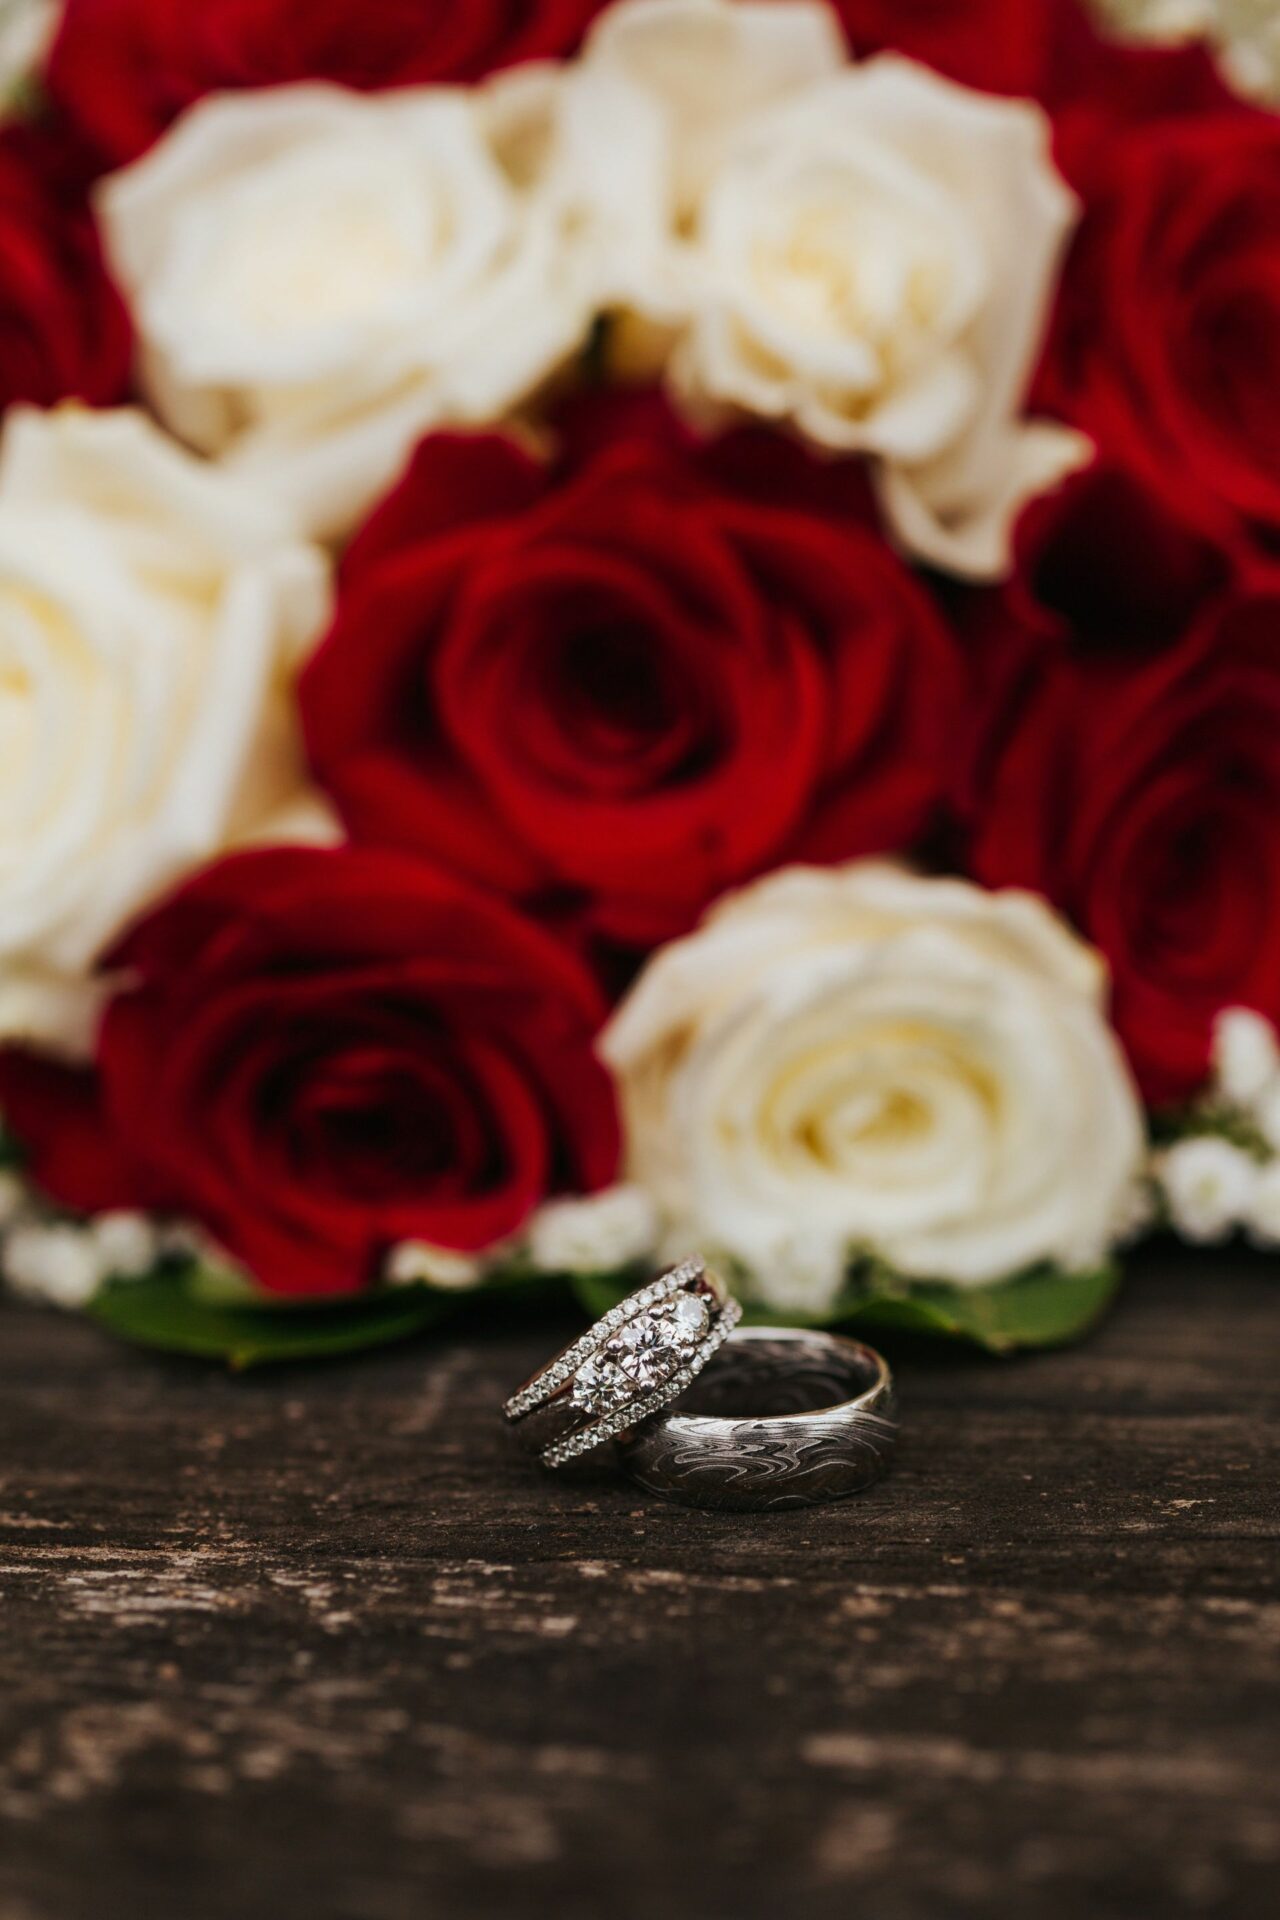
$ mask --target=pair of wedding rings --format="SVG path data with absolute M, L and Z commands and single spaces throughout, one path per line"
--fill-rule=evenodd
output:
M 549 1468 L 559 1468 L 612 1441 L 629 1476 L 649 1491 L 686 1504 L 710 1508 L 759 1510 L 819 1504 L 859 1492 L 880 1477 L 888 1465 L 896 1435 L 892 1378 L 881 1356 L 854 1341 L 814 1330 L 740 1327 L 741 1309 L 705 1263 L 691 1259 L 630 1295 L 536 1374 L 506 1404 L 504 1412 L 520 1440 Z

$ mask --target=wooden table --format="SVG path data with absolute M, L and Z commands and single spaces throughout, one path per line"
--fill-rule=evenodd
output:
M 1147 1258 L 1110 1325 L 1082 1349 L 1010 1363 L 898 1348 L 906 1427 L 895 1477 L 862 1500 L 800 1515 L 730 1518 L 671 1509 L 607 1478 L 567 1487 L 532 1472 L 495 1421 L 495 1405 L 562 1331 L 526 1321 L 334 1366 L 243 1379 L 125 1351 L 84 1323 L 11 1309 L 0 1315 L 0 1920 L 633 1920 L 770 1920 L 1198 1916 L 1274 1913 L 1280 1867 L 1280 1274 L 1278 1263 L 1164 1253 Z

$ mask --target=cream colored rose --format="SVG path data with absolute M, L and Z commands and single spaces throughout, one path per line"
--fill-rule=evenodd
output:
M 1104 1013 L 1103 967 L 1033 896 L 985 893 L 965 882 L 923 879 L 875 862 L 834 870 L 787 869 L 725 900 L 696 932 L 653 958 L 604 1035 L 601 1050 L 619 1079 L 628 1145 L 628 1177 L 650 1190 L 671 1227 L 671 1239 L 745 1262 L 766 1298 L 774 1254 L 791 1275 L 798 1235 L 815 1297 L 848 1254 L 869 1250 L 906 1275 L 980 1285 L 1048 1260 L 1076 1270 L 1095 1264 L 1113 1242 L 1144 1156 L 1138 1100 Z
M 23 409 L 11 414 L 0 450 L 0 1037 L 20 1036 L 76 1052 L 88 1046 L 94 1001 L 86 976 L 93 960 L 127 920 L 171 880 L 294 804 L 306 793 L 291 701 L 294 669 L 325 621 L 328 603 L 327 565 L 274 506 L 183 453 L 136 411 L 93 413 L 73 408 L 46 415 Z
M 664 182 L 672 217 L 679 226 L 691 216 L 724 157 L 728 143 L 751 116 L 840 71 L 848 63 L 848 49 L 835 12 L 822 0 L 624 0 L 601 15 L 589 38 L 581 67 L 593 84 L 600 77 L 635 91 L 647 101 L 662 130 Z
M 518 179 L 498 151 L 483 90 L 410 89 L 370 96 L 311 84 L 209 99 L 193 108 L 155 149 L 104 185 L 99 203 L 111 264 L 129 294 L 142 339 L 145 388 L 163 418 L 179 435 L 290 500 L 315 533 L 343 533 L 392 478 L 417 436 L 439 422 L 486 421 L 501 416 L 581 343 L 589 327 L 592 303 L 564 251 L 566 240 L 556 209 L 536 190 L 541 166 Z
M 607 17 L 590 44 L 581 86 L 597 73 L 652 100 L 666 141 L 661 166 L 637 143 L 631 224 L 643 232 L 655 194 L 667 217 L 668 257 L 633 298 L 646 317 L 675 326 L 672 379 L 691 412 L 712 422 L 740 410 L 792 423 L 817 444 L 873 458 L 887 512 L 903 544 L 932 563 L 975 577 L 997 576 L 1008 564 L 1010 527 L 1023 503 L 1089 457 L 1089 442 L 1064 428 L 1020 417 L 1076 204 L 1050 162 L 1047 120 L 1036 106 L 977 95 L 895 55 L 849 65 L 823 8 L 738 5 L 733 0 L 632 0 Z

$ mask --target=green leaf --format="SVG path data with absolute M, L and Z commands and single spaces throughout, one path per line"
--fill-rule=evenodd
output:
M 869 1296 L 857 1302 L 846 1318 L 864 1328 L 889 1328 L 971 1342 L 995 1353 L 1063 1345 L 1083 1336 L 1101 1319 L 1113 1300 L 1122 1278 L 1118 1266 L 1108 1265 L 1090 1273 L 1072 1274 L 1045 1266 L 995 1285 L 971 1289 L 936 1283 L 917 1283 L 903 1292 Z
M 1082 1336 L 1102 1317 L 1120 1286 L 1120 1269 L 1108 1265 L 1092 1273 L 1068 1274 L 1047 1266 L 983 1288 L 962 1288 L 942 1282 L 908 1282 L 873 1267 L 860 1274 L 830 1316 L 776 1315 L 749 1304 L 743 1317 L 751 1324 L 851 1325 L 870 1330 L 882 1328 L 969 1342 L 995 1353 L 1062 1345 Z M 572 1285 L 578 1301 L 594 1319 L 623 1298 L 635 1282 L 608 1275 L 577 1276 Z
M 280 1362 L 339 1356 L 402 1339 L 435 1324 L 449 1313 L 454 1302 L 422 1287 L 375 1293 L 336 1303 L 267 1304 L 233 1296 L 197 1266 L 109 1284 L 92 1302 L 89 1313 L 110 1331 L 137 1344 L 188 1356 L 224 1360 L 234 1371 Z

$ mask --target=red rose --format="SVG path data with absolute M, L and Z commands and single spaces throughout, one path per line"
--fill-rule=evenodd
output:
M 890 49 L 918 60 L 965 85 L 993 93 L 1051 98 L 1066 87 L 1078 66 L 1092 58 L 1099 44 L 1084 7 L 1076 0 L 832 0 L 856 55 L 864 55 Z
M 548 1193 L 594 1189 L 612 1178 L 619 1146 L 611 1085 L 591 1046 L 603 1010 L 590 981 L 570 954 L 510 910 L 407 857 L 366 850 L 291 849 L 240 854 L 204 872 L 135 930 L 115 958 L 137 981 L 109 1005 L 96 1060 L 107 1140 L 124 1159 L 119 1194 L 105 1196 L 94 1141 L 71 1077 L 42 1071 L 20 1054 L 0 1061 L 0 1101 L 40 1180 L 70 1205 L 135 1202 L 199 1221 L 273 1291 L 302 1295 L 340 1294 L 368 1283 L 387 1247 L 405 1238 L 475 1250 L 511 1234 Z
M 1225 540 L 1240 529 L 1262 550 L 1280 553 L 1280 121 L 1244 110 L 1158 124 L 1114 147 L 1106 187 L 1091 211 L 1071 256 L 1041 384 L 1041 399 L 1088 431 L 1109 453 L 1150 474 L 1158 485 L 1178 480 L 1188 507 Z
M 543 466 L 502 437 L 432 438 L 348 554 L 335 626 L 304 677 L 302 702 L 312 760 L 358 838 L 417 848 L 516 898 L 578 910 L 592 931 L 631 947 L 679 932 L 721 888 L 789 858 L 839 858 L 909 844 L 932 822 L 944 784 L 958 693 L 957 651 L 928 598 L 869 523 L 858 469 L 814 462 L 776 434 L 749 432 L 704 448 L 683 435 L 663 408 L 646 398 L 593 402 L 571 419 L 559 462 Z
M 1130 478 L 1104 469 L 1084 477 L 1024 528 L 1016 585 L 975 620 L 979 666 L 989 697 L 970 790 L 973 871 L 986 885 L 1025 885 L 1044 892 L 1102 949 L 1114 973 L 1114 1017 L 1148 1099 L 1160 1104 L 1192 1093 L 1207 1073 L 1213 1015 L 1225 1005 L 1248 1004 L 1280 1020 L 1280 587 L 1252 586 Z
M 110 404 L 125 396 L 130 375 L 131 333 L 125 309 L 104 269 L 93 224 L 82 201 L 59 175 L 54 141 L 16 125 L 0 132 L 0 411 L 16 400 L 46 406 L 74 396 L 96 406 Z
M 363 0 L 151 0 L 68 0 L 48 66 L 48 83 L 54 98 L 112 167 L 141 154 L 185 108 L 208 93 L 324 78 L 357 89 L 472 80 L 514 62 L 564 55 L 575 46 L 601 0 Z

